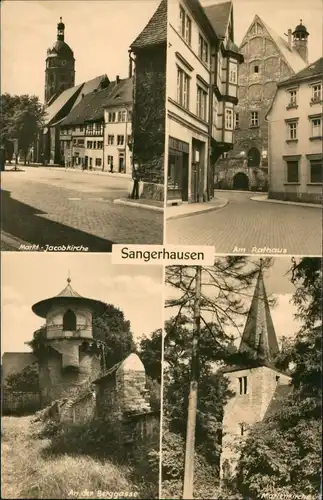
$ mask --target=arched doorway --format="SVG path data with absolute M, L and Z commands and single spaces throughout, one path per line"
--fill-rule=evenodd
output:
M 248 166 L 251 167 L 256 167 L 260 166 L 260 152 L 256 147 L 252 147 L 248 152 Z
M 74 312 L 70 310 L 67 310 L 64 315 L 63 320 L 63 331 L 75 331 L 76 329 L 76 317 Z
M 244 173 L 242 172 L 240 172 L 236 174 L 233 179 L 233 189 L 236 190 L 249 190 L 249 180 L 248 176 Z

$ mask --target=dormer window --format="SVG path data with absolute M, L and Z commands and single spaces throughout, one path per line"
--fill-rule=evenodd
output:
M 312 86 L 312 102 L 320 102 L 322 98 L 322 89 L 321 84 L 316 84 Z

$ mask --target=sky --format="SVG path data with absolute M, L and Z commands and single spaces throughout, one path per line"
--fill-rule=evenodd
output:
M 33 332 L 44 324 L 44 320 L 33 313 L 31 308 L 34 303 L 49 297 L 55 296 L 65 288 L 69 271 L 70 272 L 72 288 L 81 295 L 90 298 L 98 299 L 120 308 L 124 313 L 126 319 L 130 321 L 135 341 L 143 334 L 149 336 L 155 330 L 163 327 L 163 270 L 161 266 L 111 265 L 111 254 L 49 253 L 8 252 L 1 255 L 1 275 L 1 310 L 1 352 L 28 352 L 29 348 L 23 343 L 32 339 Z
M 299 23 L 301 18 L 310 34 L 308 38 L 309 60 L 309 64 L 322 56 L 323 44 L 323 4 L 322 0 L 233 0 L 234 16 L 234 33 L 235 41 L 239 46 L 253 19 L 256 14 L 272 29 L 283 38 L 288 38 L 283 36 L 290 29 L 294 30 Z M 223 2 L 223 0 L 201 0 L 202 5 L 209 5 Z
M 48 49 L 55 43 L 57 36 L 57 24 L 61 15 L 65 26 L 65 40 L 74 51 L 76 76 L 75 85 L 105 73 L 113 81 L 118 74 L 122 78 L 128 77 L 129 60 L 128 55 L 129 47 L 146 25 L 159 5 L 159 0 L 93 0 L 89 1 L 79 0 L 3 0 L 1 7 L 1 93 L 24 94 L 38 95 L 42 102 L 44 98 L 45 64 Z
M 45 61 L 47 48 L 53 45 L 56 40 L 56 27 L 61 15 L 65 24 L 65 40 L 73 49 L 76 62 L 76 84 L 106 73 L 111 80 L 117 76 L 128 77 L 128 48 L 147 23 L 159 5 L 159 0 L 42 0 L 3 0 L 1 8 L 1 92 L 21 94 L 25 93 L 37 95 L 43 101 L 44 95 Z M 260 16 L 270 27 L 283 37 L 289 28 L 294 29 L 301 18 L 309 31 L 309 61 L 312 62 L 322 56 L 322 0 L 234 0 L 234 19 L 235 41 L 239 44 L 256 14 Z M 217 3 L 217 0 L 203 0 L 202 4 Z
M 282 337 L 294 337 L 299 328 L 299 323 L 293 318 L 296 311 L 295 307 L 291 302 L 292 296 L 295 291 L 295 287 L 290 281 L 291 274 L 289 272 L 292 266 L 291 257 L 278 257 L 272 259 L 272 266 L 268 269 L 264 269 L 264 281 L 267 294 L 269 298 L 275 299 L 275 305 L 271 308 L 271 312 L 277 338 L 279 344 Z M 238 333 L 235 328 L 225 330 L 228 334 L 232 334 L 236 339 L 235 345 L 238 347 L 246 318 L 246 316 Z M 245 298 L 246 307 L 250 305 L 254 290 L 255 282 Z M 165 313 L 165 319 L 169 319 L 171 316 L 176 315 L 177 311 L 172 308 L 166 308 Z M 174 289 L 167 287 L 165 289 L 165 300 L 174 297 Z M 259 258 L 250 257 L 248 266 L 259 265 Z M 212 317 L 205 318 L 210 321 Z

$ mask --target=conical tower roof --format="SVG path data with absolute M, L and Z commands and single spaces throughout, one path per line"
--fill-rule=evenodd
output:
M 239 351 L 248 353 L 256 360 L 267 363 L 271 363 L 279 351 L 277 339 L 272 319 L 266 291 L 263 277 L 262 260 L 261 262 L 259 272 L 253 297 L 242 337 Z
M 102 314 L 106 308 L 106 304 L 98 300 L 83 297 L 72 288 L 71 283 L 71 279 L 69 276 L 67 280 L 67 285 L 60 293 L 53 297 L 45 299 L 33 305 L 32 309 L 35 314 L 43 318 L 46 318 L 49 311 L 55 305 L 63 305 L 67 303 L 70 305 L 72 301 L 79 306 L 89 309 L 94 313 L 98 315 Z

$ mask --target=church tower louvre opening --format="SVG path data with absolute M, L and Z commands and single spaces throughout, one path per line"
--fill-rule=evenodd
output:
M 238 441 L 245 438 L 252 426 L 264 419 L 273 401 L 281 390 L 289 387 L 290 377 L 276 369 L 274 362 L 276 356 L 279 352 L 278 342 L 272 318 L 264 280 L 262 259 L 260 259 L 259 271 L 250 307 L 238 351 L 245 357 L 245 362 L 239 366 L 228 366 L 222 370 L 224 375 L 228 380 L 229 387 L 233 394 L 224 408 L 221 462 L 220 474 L 223 481 L 228 480 L 233 473 L 239 459 L 236 448 Z
M 65 90 L 74 86 L 75 84 L 75 63 L 74 54 L 71 48 L 65 41 L 65 25 L 63 21 L 61 17 L 57 27 L 57 39 L 53 46 L 47 50 L 45 74 L 45 104 L 52 102 Z
M 71 287 L 71 279 L 68 278 L 66 287 L 56 296 L 40 301 L 32 306 L 33 313 L 46 320 L 45 331 L 41 347 L 37 354 L 39 369 L 39 378 L 41 405 L 43 407 L 55 401 L 76 396 L 104 371 L 104 343 L 93 338 L 92 325 L 93 315 L 100 316 L 105 310 L 106 306 L 103 302 L 81 296 Z

